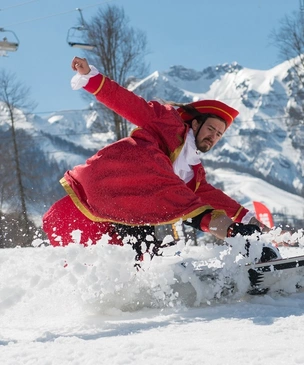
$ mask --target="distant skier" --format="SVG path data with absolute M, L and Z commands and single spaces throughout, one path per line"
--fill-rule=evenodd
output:
M 237 110 L 217 100 L 202 100 L 186 104 L 176 104 L 164 105 L 156 101 L 148 102 L 101 74 L 83 58 L 75 57 L 71 66 L 77 73 L 72 80 L 72 86 L 74 90 L 82 88 L 96 96 L 97 100 L 138 127 L 131 135 L 100 150 L 83 164 L 66 172 L 61 182 L 68 195 L 54 204 L 43 217 L 43 226 L 52 246 L 67 245 L 74 239 L 81 244 L 95 243 L 103 237 L 107 237 L 110 244 L 119 244 L 130 243 L 137 254 L 135 259 L 140 261 L 146 252 L 157 255 L 163 246 L 155 237 L 154 226 L 173 223 L 181 220 L 199 230 L 210 233 L 221 239 L 238 235 L 247 236 L 270 229 L 255 219 L 254 214 L 220 190 L 215 188 L 206 181 L 205 172 L 196 150 L 206 153 L 219 141 L 238 114 Z M 262 252 L 265 260 L 278 257 L 276 250 L 267 249 Z

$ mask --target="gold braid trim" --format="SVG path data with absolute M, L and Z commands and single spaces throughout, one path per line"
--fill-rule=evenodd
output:
M 213 210 L 211 213 L 211 220 L 214 219 L 216 219 L 224 215 L 226 216 L 226 212 L 223 210 Z
M 206 106 L 196 106 L 195 108 L 196 110 L 203 109 L 213 109 L 217 111 L 220 111 L 225 114 L 230 118 L 231 122 L 233 121 L 233 116 L 225 110 L 221 108 L 213 106 L 208 106 L 208 105 Z M 179 113 L 181 117 L 183 114 L 187 114 L 188 113 L 184 110 L 183 110 L 180 112 Z M 200 110 L 201 113 L 204 113 L 204 110 Z
M 197 191 L 201 183 L 200 182 L 196 182 L 195 190 L 193 191 Z
M 179 235 L 176 228 L 175 224 L 172 224 L 171 226 L 173 234 L 173 236 L 174 240 L 175 240 L 179 239 Z
M 75 205 L 81 212 L 83 214 L 89 219 L 92 221 L 97 222 L 104 222 L 107 220 L 98 217 L 92 214 L 81 202 L 73 190 L 64 177 L 59 181 L 65 190 L 72 200 Z
M 132 136 L 134 132 L 135 133 L 137 131 L 142 129 L 142 127 L 139 127 L 135 128 L 131 131 L 130 136 Z
M 221 108 L 213 106 L 209 107 L 211 106 L 197 106 L 196 109 L 199 109 L 212 108 L 212 109 L 220 111 L 228 116 L 231 120 L 232 122 L 233 120 L 233 119 L 232 115 L 225 110 Z
M 105 80 L 105 76 L 103 74 L 102 77 L 103 77 L 101 82 L 99 86 L 95 92 L 92 94 L 95 95 L 98 93 L 99 93 L 99 92 L 102 88 L 104 84 Z
M 242 206 L 241 206 L 236 213 L 236 214 L 231 218 L 234 222 L 235 220 L 238 216 L 243 208 Z
M 212 209 L 212 207 L 207 205 L 196 209 L 180 217 L 172 219 L 173 220 L 162 222 L 151 222 L 143 224 L 135 224 L 130 222 L 118 221 L 110 219 L 98 217 L 92 214 L 81 202 L 77 196 L 64 177 L 59 181 L 76 206 L 86 217 L 92 221 L 97 222 L 110 222 L 118 224 L 137 226 L 156 225 L 154 226 L 161 225 L 172 224 L 178 222 L 181 218 L 183 221 L 196 216 L 202 213 L 207 210 Z
M 184 142 L 172 152 L 170 154 L 170 156 L 169 156 L 172 163 L 173 164 L 175 160 L 176 160 L 182 149 L 184 145 Z

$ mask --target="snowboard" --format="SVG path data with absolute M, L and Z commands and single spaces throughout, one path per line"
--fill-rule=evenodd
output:
M 262 295 L 267 293 L 271 289 L 276 289 L 276 287 L 280 288 L 280 283 L 285 283 L 286 286 L 290 285 L 295 287 L 295 289 L 299 289 L 302 287 L 300 278 L 304 282 L 304 255 L 292 257 L 276 259 L 269 262 L 249 264 L 245 266 L 248 273 L 250 284 L 247 293 L 251 295 Z M 194 271 L 201 281 L 211 283 L 216 281 L 219 275 L 221 269 L 213 270 L 212 271 L 202 268 L 196 269 Z M 223 286 L 223 292 L 232 292 L 235 288 L 235 284 L 231 278 L 226 277 Z M 285 290 L 279 289 L 277 291 L 283 291 Z

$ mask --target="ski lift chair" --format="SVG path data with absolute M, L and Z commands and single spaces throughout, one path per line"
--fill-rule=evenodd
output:
M 81 10 L 82 9 L 76 8 L 80 13 L 81 20 L 81 24 L 80 26 L 72 27 L 68 30 L 67 39 L 67 43 L 72 47 L 78 48 L 86 50 L 93 50 L 96 46 L 92 44 L 83 42 L 82 41 L 83 37 L 84 39 L 84 35 L 87 31 L 84 20 Z
M 67 43 L 72 47 L 88 50 L 93 50 L 96 46 L 91 44 L 78 41 L 78 38 L 75 36 L 78 35 L 74 32 L 80 31 L 78 32 L 83 32 L 85 29 L 81 26 L 79 27 L 73 27 L 69 29 L 67 37 Z
M 13 35 L 15 39 L 14 41 L 9 41 L 6 36 L 1 40 L 0 41 L 0 51 L 8 51 L 10 52 L 17 51 L 17 50 L 19 46 L 19 41 L 16 35 L 13 31 L 2 29 L 4 28 L 0 28 L 0 32 L 9 33 L 13 34 Z

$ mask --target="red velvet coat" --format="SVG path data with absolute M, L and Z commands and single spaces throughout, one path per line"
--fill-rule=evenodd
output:
M 85 89 L 89 92 L 95 94 L 98 101 L 139 127 L 133 131 L 131 136 L 118 141 L 102 149 L 84 163 L 66 172 L 61 182 L 75 204 L 87 218 L 96 222 L 108 221 L 130 225 L 167 224 L 193 217 L 211 208 L 225 210 L 227 215 L 236 221 L 240 221 L 247 211 L 238 203 L 206 182 L 204 167 L 201 164 L 193 167 L 194 177 L 187 185 L 174 173 L 172 164 L 178 155 L 182 147 L 189 128 L 184 122 L 178 113 L 173 107 L 153 101 L 148 102 L 104 76 L 100 74 L 91 78 Z

